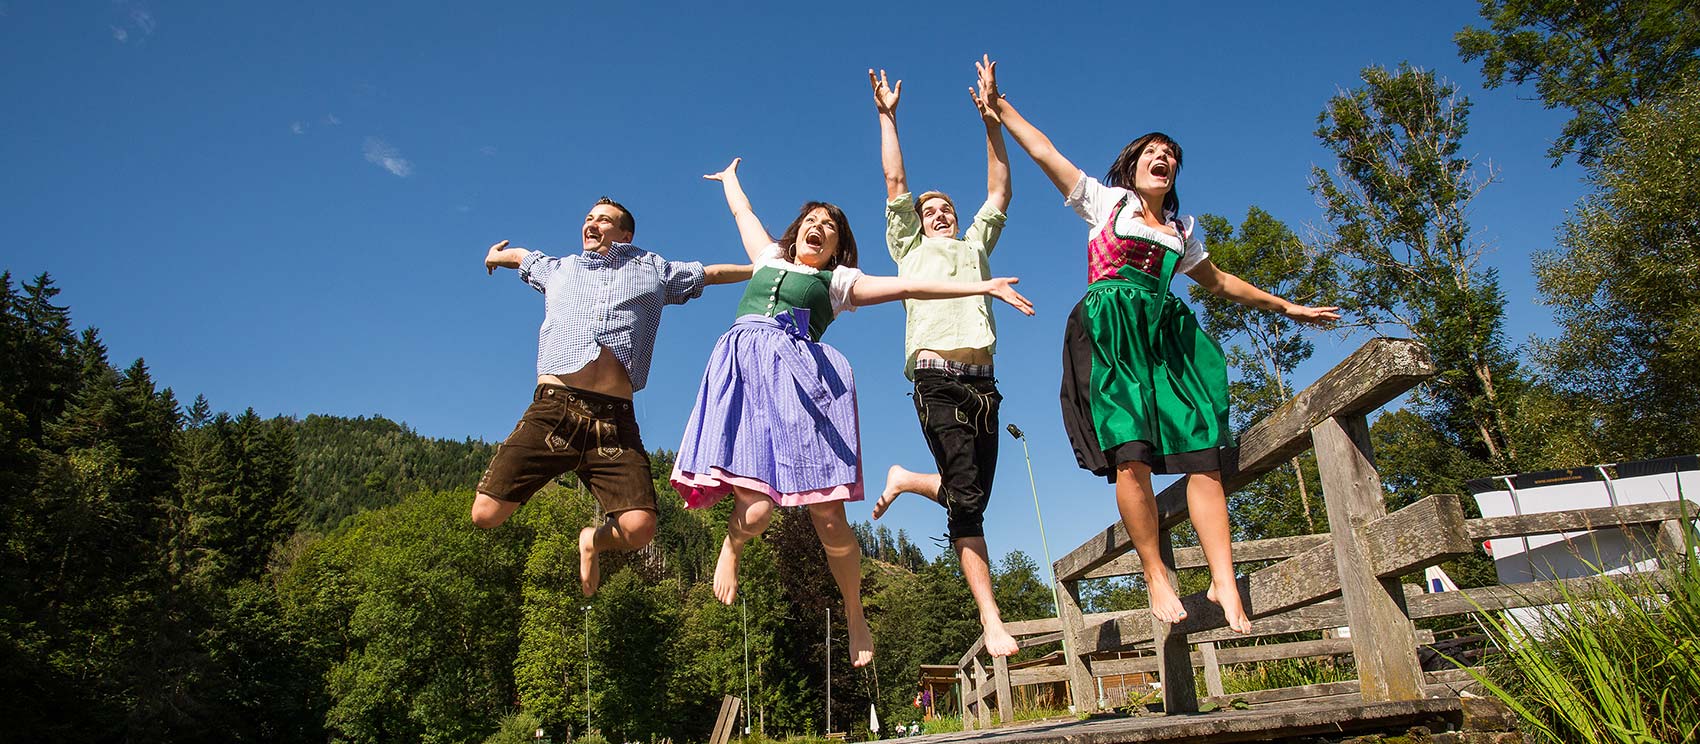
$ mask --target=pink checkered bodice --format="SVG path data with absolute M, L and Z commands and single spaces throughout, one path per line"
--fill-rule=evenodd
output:
M 1172 249 L 1149 237 L 1139 235 L 1131 236 L 1119 235 L 1115 229 L 1127 201 L 1125 196 L 1115 207 L 1109 218 L 1090 240 L 1088 246 L 1088 283 L 1115 277 L 1122 266 L 1128 266 L 1154 277 L 1160 276 L 1165 252 Z M 1174 225 L 1179 233 L 1179 225 Z

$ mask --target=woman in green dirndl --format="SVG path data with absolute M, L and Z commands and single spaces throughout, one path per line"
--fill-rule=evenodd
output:
M 1169 136 L 1154 132 L 1130 142 L 1113 162 L 1103 183 L 1090 177 L 1055 150 L 1051 142 L 996 92 L 995 63 L 981 65 L 981 89 L 1006 129 L 1066 197 L 1066 203 L 1091 225 L 1088 242 L 1088 290 L 1066 323 L 1061 397 L 1064 422 L 1080 466 L 1114 482 L 1119 513 L 1144 567 L 1154 617 L 1175 624 L 1187 615 L 1158 555 L 1158 517 L 1150 475 L 1188 473 L 1188 508 L 1211 572 L 1210 599 L 1221 605 L 1230 628 L 1248 634 L 1251 627 L 1235 582 L 1227 506 L 1220 473 L 1235 457 L 1229 428 L 1226 365 L 1221 347 L 1203 331 L 1191 310 L 1170 290 L 1171 279 L 1180 272 L 1218 296 L 1315 325 L 1339 319 L 1337 307 L 1309 307 L 1290 303 L 1213 266 L 1192 217 L 1180 215 L 1174 180 L 1181 165 L 1181 148 Z

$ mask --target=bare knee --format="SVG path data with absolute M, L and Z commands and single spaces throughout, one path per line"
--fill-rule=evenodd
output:
M 502 525 L 518 507 L 518 503 L 502 501 L 483 493 L 478 493 L 471 509 L 471 519 L 475 526 L 484 529 L 490 529 Z
M 638 549 L 650 543 L 654 538 L 657 527 L 657 517 L 655 512 L 638 509 L 621 512 L 615 516 L 615 521 L 622 536 L 630 549 Z

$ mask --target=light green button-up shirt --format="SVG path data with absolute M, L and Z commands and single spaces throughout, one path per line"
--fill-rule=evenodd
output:
M 996 243 L 1007 218 L 1003 212 L 989 203 L 982 205 L 961 239 L 938 237 L 923 237 L 920 217 L 908 192 L 889 200 L 886 207 L 888 248 L 903 278 L 972 282 L 991 278 L 988 258 Z M 990 296 L 976 296 L 942 300 L 905 300 L 907 314 L 905 375 L 912 379 L 918 352 L 922 350 L 984 349 L 988 354 L 995 353 L 996 333 Z

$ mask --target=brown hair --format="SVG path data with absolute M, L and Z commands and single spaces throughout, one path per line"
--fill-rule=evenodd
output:
M 619 210 L 623 215 L 619 223 L 619 227 L 635 236 L 635 219 L 630 210 L 623 205 L 605 196 L 601 196 L 594 206 L 601 205 L 606 205 L 611 206 Z
M 1109 186 L 1133 190 L 1139 157 L 1145 148 L 1154 142 L 1167 145 L 1173 153 L 1175 162 L 1175 172 L 1170 179 L 1171 186 L 1169 192 L 1164 196 L 1163 207 L 1166 211 L 1178 213 L 1179 209 L 1178 190 L 1176 185 L 1182 160 L 1182 151 L 1180 145 L 1169 136 L 1161 132 L 1152 132 L 1141 136 L 1128 144 L 1114 160 L 1106 173 L 1104 183 Z
M 840 208 L 830 203 L 818 201 L 809 201 L 804 204 L 796 217 L 786 229 L 778 241 L 782 258 L 788 261 L 796 261 L 796 240 L 803 221 L 807 215 L 817 208 L 824 209 L 836 227 L 838 235 L 838 244 L 834 254 L 825 268 L 829 270 L 841 265 L 856 268 L 858 261 L 856 242 L 848 220 Z
M 914 201 L 913 206 L 918 215 L 919 215 L 925 202 L 934 198 L 942 198 L 951 205 L 953 211 L 956 211 L 956 206 L 953 200 L 945 193 L 938 191 L 926 191 L 919 195 Z

